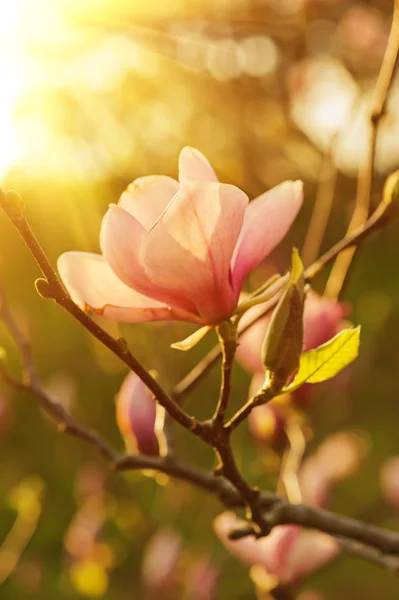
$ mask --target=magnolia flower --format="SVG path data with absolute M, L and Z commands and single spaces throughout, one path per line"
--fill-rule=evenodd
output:
M 239 540 L 230 540 L 228 536 L 232 530 L 237 529 L 248 523 L 241 520 L 232 512 L 224 512 L 214 520 L 214 528 L 218 536 L 227 549 L 242 562 L 251 567 L 258 565 L 264 568 L 271 581 L 283 585 L 291 586 L 300 582 L 305 576 L 318 569 L 333 559 L 339 552 L 338 543 L 332 537 L 317 531 L 308 531 L 298 526 L 290 525 L 285 525 L 274 527 L 268 536 L 258 539 L 251 536 L 245 537 Z M 302 499 L 305 504 L 313 506 L 321 506 L 321 499 L 327 498 L 326 489 L 330 489 L 332 483 L 339 479 L 339 466 L 326 475 L 320 467 L 325 458 L 325 451 L 320 449 L 320 453 L 315 454 L 317 460 L 307 459 L 298 473 Z
M 159 529 L 149 541 L 145 549 L 141 569 L 142 577 L 142 581 L 145 588 L 153 593 L 168 596 L 178 581 L 178 576 L 177 569 L 182 549 L 182 540 L 179 534 L 175 531 L 171 529 Z
M 305 299 L 303 319 L 304 329 L 303 351 L 305 352 L 315 348 L 326 342 L 338 333 L 341 323 L 348 310 L 346 305 L 320 296 L 315 291 L 309 291 Z M 251 373 L 264 373 L 264 368 L 261 359 L 261 350 L 270 318 L 270 313 L 257 322 L 244 333 L 240 337 L 236 355 L 239 362 Z M 261 311 L 263 307 L 259 305 L 247 311 L 242 321 L 243 324 Z
M 147 454 L 158 455 L 159 451 L 158 439 L 155 432 L 156 410 L 156 404 L 148 389 L 135 373 L 130 372 L 123 382 L 117 398 L 116 409 L 116 415 L 118 426 L 125 440 L 127 448 L 131 451 L 136 451 L 143 454 Z
M 324 507 L 329 501 L 335 484 L 349 478 L 359 468 L 360 463 L 367 451 L 364 440 L 356 434 L 348 431 L 342 431 L 329 436 L 323 441 L 314 454 L 306 458 L 302 465 L 298 475 L 303 501 L 318 507 Z
M 307 575 L 320 568 L 334 558 L 339 551 L 338 543 L 331 537 L 322 533 L 314 531 L 306 531 L 297 526 L 291 525 L 276 526 L 268 536 L 258 539 L 251 536 L 238 540 L 231 540 L 227 537 L 231 531 L 243 526 L 246 522 L 238 518 L 234 513 L 226 512 L 218 516 L 213 523 L 216 533 L 228 550 L 242 562 L 248 566 L 261 565 L 269 576 L 277 579 L 280 584 L 290 586 L 297 584 Z
M 291 225 L 302 204 L 302 182 L 285 182 L 259 196 L 249 204 L 247 195 L 237 187 L 219 182 L 208 160 L 197 150 L 187 147 L 181 151 L 179 159 L 179 182 L 167 176 L 149 176 L 136 179 L 122 195 L 117 205 L 111 205 L 102 222 L 100 241 L 102 255 L 80 252 L 67 252 L 58 259 L 58 269 L 62 279 L 75 302 L 85 310 L 90 309 L 111 319 L 122 322 L 137 322 L 172 319 L 189 321 L 204 325 L 214 325 L 231 316 L 236 307 L 242 284 L 248 272 L 260 263 L 282 239 Z
M 206 557 L 194 559 L 192 563 L 187 570 L 185 581 L 185 586 L 187 597 L 191 600 L 211 600 L 216 598 L 216 590 L 219 571 L 214 562 L 207 558 Z

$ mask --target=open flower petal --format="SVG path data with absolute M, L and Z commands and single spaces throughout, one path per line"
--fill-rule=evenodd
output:
M 179 183 L 174 179 L 167 176 L 156 175 L 141 177 L 133 181 L 122 194 L 118 203 L 118 206 L 126 210 L 147 230 L 152 226 L 170 201 L 180 188 Z
M 204 155 L 196 149 L 187 146 L 182 149 L 179 156 L 179 181 L 182 186 L 189 182 L 198 181 L 204 181 L 217 182 L 218 179 L 211 165 Z
M 212 324 L 230 316 L 234 310 L 236 299 L 231 286 L 230 271 L 231 258 L 242 226 L 245 211 L 248 201 L 246 194 L 234 186 L 220 183 L 192 183 L 184 186 L 145 237 L 142 247 L 142 259 L 147 276 L 158 286 L 178 291 L 196 306 L 204 324 Z
M 318 531 L 306 531 L 302 530 L 296 542 L 292 547 L 287 557 L 286 564 L 283 575 L 281 578 L 281 582 L 293 585 L 301 580 L 306 576 L 316 571 L 336 557 L 339 552 L 339 546 L 337 540 L 330 536 Z
M 60 256 L 57 264 L 59 273 L 73 300 L 84 310 L 90 309 L 116 321 L 123 322 L 142 322 L 146 321 L 175 319 L 179 318 L 170 308 L 133 290 L 124 284 L 115 274 L 104 258 L 100 255 L 82 252 L 67 252 Z
M 125 210 L 115 205 L 111 205 L 103 220 L 100 237 L 100 244 L 105 258 L 118 277 L 128 286 L 145 295 L 172 306 L 195 314 L 195 308 L 186 298 L 183 292 L 167 289 L 157 285 L 147 276 L 142 263 L 141 250 L 146 231 L 138 221 Z M 186 318 L 190 321 L 200 322 L 199 318 Z
M 233 281 L 234 289 L 239 291 L 242 283 L 248 272 L 256 266 L 269 255 L 272 250 L 279 244 L 287 232 L 302 205 L 303 195 L 301 181 L 295 182 L 285 182 L 266 192 L 251 202 L 247 209 L 242 230 L 235 250 L 232 262 Z

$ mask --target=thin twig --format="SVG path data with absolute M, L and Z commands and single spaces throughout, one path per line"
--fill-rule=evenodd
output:
M 284 455 L 281 468 L 280 476 L 277 488 L 278 493 L 280 490 L 280 485 L 284 486 L 285 493 L 290 502 L 294 504 L 298 504 L 302 502 L 302 495 L 298 478 L 298 473 L 306 447 L 305 437 L 301 427 L 297 422 L 288 422 L 286 428 L 286 434 L 288 442 L 288 447 Z
M 358 246 L 373 232 L 384 226 L 389 222 L 390 206 L 382 201 L 363 226 L 361 226 L 335 244 L 309 267 L 305 271 L 305 278 L 306 282 L 310 282 L 344 250 L 354 245 Z M 221 356 L 220 347 L 216 346 L 178 383 L 174 387 L 171 394 L 174 399 L 179 399 L 193 389 L 219 360 Z M 265 303 L 263 310 L 238 331 L 238 338 L 254 324 L 266 315 L 278 302 L 281 291 L 288 279 L 287 273 L 276 281 L 269 289 L 274 290 L 275 295 L 272 299 Z
M 236 348 L 236 332 L 234 326 L 230 324 L 228 326 L 223 323 L 224 329 L 229 329 L 224 336 L 221 327 L 218 328 L 218 335 L 222 353 L 222 378 L 219 399 L 212 420 L 214 425 L 223 427 L 225 414 L 227 408 L 230 395 L 231 385 L 231 376 Z
M 391 28 L 387 46 L 375 88 L 370 115 L 369 143 L 364 165 L 359 170 L 357 193 L 354 211 L 348 229 L 348 234 L 366 222 L 370 209 L 372 184 L 373 180 L 378 131 L 380 122 L 385 113 L 387 102 L 399 56 L 399 0 L 395 0 L 394 10 Z M 325 294 L 331 298 L 338 298 L 350 268 L 356 250 L 355 246 L 338 255 L 326 285 Z
M 330 215 L 332 207 L 337 176 L 337 169 L 334 156 L 335 148 L 339 136 L 337 132 L 333 137 L 331 141 L 330 147 L 324 156 L 319 177 L 317 191 L 313 210 L 307 231 L 302 253 L 302 261 L 305 266 L 310 265 L 318 256 L 327 225 Z

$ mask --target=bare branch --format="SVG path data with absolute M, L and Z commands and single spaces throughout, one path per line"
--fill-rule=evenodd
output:
M 115 339 L 103 329 L 75 304 L 61 282 L 31 229 L 27 220 L 24 215 L 15 215 L 13 205 L 2 191 L 0 197 L 0 206 L 18 231 L 34 258 L 36 262 L 46 279 L 37 281 L 38 292 L 43 296 L 53 299 L 83 325 L 87 330 L 125 363 L 145 384 L 154 395 L 156 399 L 165 409 L 172 418 L 185 428 L 201 437 L 201 424 L 182 410 L 179 406 L 166 392 L 137 359 L 131 353 L 123 339 Z

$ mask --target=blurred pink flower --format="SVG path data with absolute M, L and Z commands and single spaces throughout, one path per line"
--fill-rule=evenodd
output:
M 306 531 L 297 526 L 287 525 L 275 527 L 267 537 L 257 539 L 253 537 L 246 537 L 240 540 L 233 541 L 228 538 L 229 533 L 243 525 L 245 521 L 240 520 L 234 513 L 226 512 L 218 516 L 214 522 L 215 531 L 227 549 L 242 562 L 248 566 L 261 565 L 266 570 L 267 574 L 278 578 L 279 584 L 291 586 L 297 584 L 307 575 L 320 568 L 334 558 L 339 551 L 338 543 L 328 535 L 315 531 Z
M 335 539 L 318 531 L 309 531 L 294 525 L 276 526 L 268 537 L 257 539 L 250 536 L 237 540 L 229 540 L 228 535 L 232 530 L 241 528 L 246 522 L 241 520 L 232 512 L 224 512 L 215 519 L 214 526 L 216 533 L 228 550 L 242 562 L 248 566 L 261 565 L 269 575 L 277 578 L 281 585 L 293 585 L 300 582 L 304 577 L 323 566 L 334 558 L 339 553 L 339 546 Z M 350 476 L 358 467 L 364 448 L 360 437 L 350 432 L 342 432 L 329 436 L 320 446 L 315 454 L 305 459 L 298 473 L 298 479 L 302 501 L 305 505 L 320 507 L 325 506 L 330 497 L 332 488 L 335 483 Z M 399 474 L 399 463 L 396 467 Z
M 219 572 L 217 568 L 210 559 L 204 558 L 198 558 L 192 563 L 188 569 L 185 580 L 185 587 L 188 599 L 193 600 L 211 600 L 216 597 L 216 585 Z
M 144 587 L 148 590 L 154 593 L 159 593 L 167 597 L 169 597 L 178 581 L 177 567 L 181 555 L 182 543 L 180 535 L 171 529 L 159 529 L 149 541 L 145 549 L 142 565 L 142 579 Z
M 388 459 L 383 465 L 381 472 L 381 485 L 383 494 L 385 498 L 395 509 L 399 510 L 399 456 L 395 456 Z
M 298 476 L 303 502 L 314 506 L 323 507 L 329 502 L 334 484 L 351 476 L 358 468 L 366 450 L 364 442 L 361 437 L 354 433 L 342 431 L 329 436 L 323 441 L 314 454 L 306 458 L 301 466 Z
M 118 426 L 125 440 L 126 445 L 129 450 L 145 454 L 157 455 L 159 452 L 158 440 L 155 432 L 156 410 L 156 404 L 154 399 L 148 389 L 135 373 L 131 372 L 126 377 L 123 382 L 118 395 L 116 405 L 116 417 Z
M 247 195 L 236 186 L 220 183 L 207 159 L 197 150 L 187 147 L 179 155 L 179 182 L 167 176 L 149 176 L 136 179 L 121 196 L 118 205 L 111 205 L 102 222 L 100 243 L 103 255 L 80 252 L 67 252 L 58 259 L 58 270 L 74 301 L 86 310 L 90 309 L 115 321 L 128 322 L 175 319 L 213 325 L 231 316 L 237 304 L 242 283 L 248 272 L 260 263 L 282 239 L 291 225 L 302 204 L 302 182 L 286 182 L 261 195 L 249 204 Z
M 335 336 L 340 329 L 344 318 L 349 312 L 348 304 L 339 303 L 322 297 L 313 291 L 309 291 L 305 299 L 304 312 L 304 334 L 303 351 L 306 352 L 319 346 Z M 270 313 L 257 322 L 240 337 L 236 355 L 238 362 L 251 373 L 258 375 L 253 380 L 250 387 L 250 396 L 258 391 L 263 383 L 264 368 L 261 359 L 261 351 L 270 317 Z M 311 394 L 313 384 L 305 384 L 293 393 L 292 397 L 296 404 L 301 404 L 306 402 Z M 262 305 L 258 305 L 247 311 L 242 320 L 243 325 L 262 310 Z M 251 428 L 257 426 L 253 423 L 258 417 L 262 418 L 262 407 L 257 407 L 252 411 L 249 423 Z
M 303 318 L 304 324 L 304 333 L 303 352 L 307 351 L 317 347 L 335 336 L 343 319 L 349 313 L 346 305 L 322 297 L 313 291 L 308 291 L 305 301 Z M 251 373 L 264 373 L 264 368 L 261 359 L 261 350 L 271 314 L 271 312 L 257 322 L 240 337 L 237 352 L 237 360 Z M 258 305 L 247 311 L 241 321 L 243 325 L 262 310 L 262 305 Z

